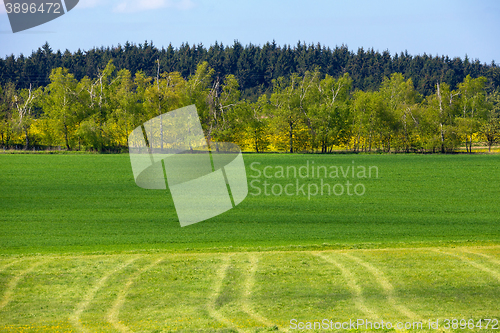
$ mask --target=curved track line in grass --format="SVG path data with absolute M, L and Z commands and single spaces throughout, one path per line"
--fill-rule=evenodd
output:
M 230 265 L 230 256 L 226 254 L 223 258 L 222 263 L 218 270 L 216 274 L 216 279 L 213 288 L 213 293 L 207 305 L 207 308 L 210 316 L 214 318 L 220 322 L 224 324 L 229 328 L 233 328 L 240 332 L 244 332 L 238 328 L 219 311 L 216 308 L 216 301 L 220 294 L 222 287 L 223 280 L 225 279 L 228 269 Z
M 132 332 L 132 330 L 125 325 L 119 321 L 119 312 L 121 308 L 125 302 L 127 294 L 136 279 L 142 274 L 146 272 L 158 264 L 165 259 L 165 255 L 154 262 L 142 268 L 129 277 L 126 282 L 124 286 L 120 291 L 111 308 L 108 310 L 107 317 L 108 322 L 112 324 L 114 328 L 123 333 L 127 332 Z
M 419 316 L 404 306 L 398 303 L 394 294 L 394 288 L 390 282 L 388 281 L 383 272 L 369 263 L 364 261 L 357 257 L 353 255 L 345 253 L 341 253 L 345 256 L 355 261 L 359 264 L 367 269 L 375 278 L 377 282 L 383 289 L 386 295 L 388 302 L 399 312 L 405 316 L 411 319 L 420 319 Z
M 464 252 L 476 255 L 481 256 L 485 258 L 489 261 L 495 264 L 500 265 L 500 260 L 499 260 L 494 257 L 493 256 L 478 252 L 467 250 L 469 249 L 461 249 L 462 252 Z
M 27 274 L 28 274 L 34 270 L 34 269 L 48 261 L 48 259 L 44 259 L 35 263 L 26 269 L 15 275 L 14 276 L 7 284 L 7 286 L 2 299 L 0 302 L 0 311 L 8 305 L 11 299 L 14 294 L 14 291 L 17 286 L 17 285 L 22 278 Z
M 73 313 L 69 318 L 69 320 L 78 331 L 83 332 L 89 332 L 82 324 L 80 321 L 80 317 L 81 315 L 92 301 L 97 293 L 104 285 L 109 278 L 109 277 L 130 265 L 140 257 L 136 257 L 122 264 L 115 268 L 110 270 L 103 276 L 98 280 L 90 291 L 86 293 L 81 302 L 77 305 L 76 309 Z
M 252 291 L 255 284 L 255 274 L 257 270 L 258 266 L 258 257 L 254 254 L 249 254 L 249 262 L 250 260 L 249 268 L 246 274 L 243 286 L 242 300 L 241 302 L 243 311 L 253 318 L 257 321 L 267 326 L 272 327 L 276 325 L 268 319 L 260 315 L 254 311 L 251 305 L 250 296 L 252 295 Z
M 344 279 L 354 295 L 354 302 L 356 307 L 360 310 L 368 317 L 376 320 L 380 318 L 375 312 L 371 310 L 366 306 L 364 298 L 362 294 L 362 288 L 358 285 L 354 274 L 348 269 L 343 265 L 338 262 L 329 256 L 327 256 L 323 253 L 313 253 L 317 256 L 321 258 L 327 262 L 337 267 L 341 272 Z
M 487 273 L 488 273 L 499 281 L 500 281 L 500 273 L 485 266 L 475 262 L 471 259 L 465 257 L 458 254 L 448 252 L 437 249 L 433 249 L 434 252 L 451 256 L 455 257 L 468 264 L 474 267 Z
M 1 272 L 11 266 L 20 262 L 24 261 L 26 259 L 24 258 L 20 258 L 22 259 L 15 260 L 9 263 L 4 265 L 5 266 L 0 267 L 0 272 Z

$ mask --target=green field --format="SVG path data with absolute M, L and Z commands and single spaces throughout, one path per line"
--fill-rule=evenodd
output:
M 470 243 L 478 245 L 499 244 L 500 233 L 500 155 L 325 155 L 244 155 L 250 182 L 257 173 L 249 167 L 254 162 L 261 162 L 258 168 L 294 165 L 298 169 L 309 161 L 315 165 L 340 166 L 376 166 L 379 171 L 378 177 L 351 181 L 364 183 L 367 192 L 362 196 L 335 195 L 299 196 L 250 195 L 234 209 L 202 223 L 180 228 L 171 197 L 167 191 L 141 189 L 135 185 L 128 156 L 124 155 L 0 155 L 0 208 L 1 214 L 0 252 L 7 253 L 81 252 L 163 249 L 182 251 L 188 249 L 207 250 L 256 249 L 293 249 L 300 247 L 328 248 L 421 246 Z M 290 180 L 273 178 L 269 182 L 287 184 Z M 318 182 L 311 177 L 300 182 Z M 342 176 L 331 183 L 345 182 Z M 250 187 L 250 193 L 258 192 Z
M 169 191 L 147 190 L 135 186 L 128 155 L 60 154 L 48 155 L 0 154 L 0 332 L 130 332 L 291 330 L 291 319 L 304 323 L 329 319 L 333 323 L 359 319 L 397 323 L 422 323 L 422 328 L 408 331 L 429 331 L 428 324 L 438 319 L 441 330 L 449 318 L 474 322 L 475 331 L 496 331 L 493 320 L 486 329 L 486 319 L 500 319 L 500 293 L 500 155 L 324 155 L 248 154 L 244 156 L 249 181 L 268 182 L 270 195 L 256 195 L 255 185 L 248 196 L 238 207 L 207 221 L 180 228 Z M 363 184 L 364 195 L 306 195 L 294 190 L 294 195 L 272 195 L 271 186 L 276 190 L 299 181 L 307 191 L 309 184 L 320 184 L 321 182 Z M 340 171 L 340 177 L 304 177 L 276 178 L 279 166 L 301 168 L 308 164 L 347 171 L 347 167 L 376 167 L 379 175 L 365 178 L 351 177 L 352 173 Z M 269 178 L 256 175 L 267 167 Z M 355 331 L 371 331 L 365 327 Z

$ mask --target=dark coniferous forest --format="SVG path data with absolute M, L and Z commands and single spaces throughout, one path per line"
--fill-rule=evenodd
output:
M 160 68 L 162 72 L 178 72 L 186 79 L 195 73 L 198 64 L 206 60 L 218 77 L 222 78 L 229 74 L 235 75 L 244 97 L 252 99 L 272 89 L 272 80 L 281 77 L 287 77 L 294 73 L 302 75 L 306 72 L 319 68 L 320 73 L 336 77 L 349 73 L 353 81 L 353 88 L 366 91 L 372 91 L 378 89 L 384 78 L 395 72 L 401 73 L 407 78 L 411 78 L 417 91 L 424 96 L 432 95 L 437 82 L 447 83 L 453 90 L 469 74 L 472 78 L 483 76 L 488 79 L 487 90 L 495 90 L 500 84 L 500 68 L 494 63 L 489 64 L 481 63 L 478 59 L 460 58 L 450 58 L 444 55 L 411 55 L 406 52 L 397 53 L 392 56 L 388 50 L 381 52 L 370 49 L 359 48 L 356 52 L 351 51 L 344 45 L 333 48 L 319 44 L 278 45 L 274 42 L 269 42 L 261 46 L 251 44 L 244 46 L 236 40 L 233 45 L 227 46 L 217 42 L 211 46 L 183 44 L 179 47 L 171 46 L 159 48 L 151 42 L 146 41 L 142 44 L 132 44 L 128 42 L 122 45 L 74 51 L 53 50 L 47 42 L 30 55 L 10 55 L 0 60 L 0 82 L 2 86 L 9 82 L 14 82 L 17 89 L 49 85 L 51 70 L 60 67 L 67 68 L 78 81 L 87 76 L 93 80 L 111 59 L 118 70 L 127 69 L 132 73 L 142 71 L 145 75 L 153 77 L 157 71 L 157 59 L 160 59 Z

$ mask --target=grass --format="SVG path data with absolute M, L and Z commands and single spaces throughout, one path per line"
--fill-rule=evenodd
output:
M 30 253 L 122 251 L 165 249 L 175 251 L 195 250 L 199 251 L 283 249 L 318 248 L 365 248 L 471 244 L 482 245 L 498 244 L 500 237 L 499 215 L 500 155 L 490 155 L 244 155 L 250 182 L 257 173 L 249 167 L 256 161 L 252 168 L 262 170 L 266 166 L 294 166 L 298 169 L 309 161 L 315 165 L 342 166 L 378 166 L 379 178 L 350 180 L 354 183 L 363 183 L 366 189 L 364 196 L 332 195 L 300 196 L 252 196 L 258 191 L 251 187 L 249 196 L 236 208 L 202 223 L 180 228 L 169 191 L 141 189 L 135 185 L 127 155 L 92 155 L 0 155 L 0 253 Z M 273 177 L 269 183 L 284 185 L 296 179 L 278 179 Z M 346 182 L 341 174 L 340 179 L 324 179 L 332 184 Z M 319 183 L 318 179 L 298 179 L 303 184 Z M 259 179 L 261 190 L 265 179 L 262 175 Z
M 13 154 L 0 156 L 0 332 L 240 332 L 287 331 L 293 319 L 307 324 L 328 319 L 334 323 L 358 319 L 396 323 L 422 322 L 423 329 L 409 331 L 428 331 L 429 322 L 439 320 L 441 332 L 447 319 L 483 320 L 498 318 L 500 285 L 499 162 L 499 155 L 244 155 L 249 181 L 257 180 L 248 197 L 237 207 L 212 219 L 183 228 L 179 226 L 169 191 L 144 190 L 135 185 L 127 155 L 74 155 Z M 350 182 L 365 185 L 365 195 L 317 195 L 310 198 L 305 195 L 254 195 L 265 180 L 277 189 L 297 180 L 275 177 L 280 167 L 295 166 L 297 170 L 309 163 L 318 166 L 377 166 L 379 177 L 322 179 L 331 184 Z M 319 184 L 319 177 L 296 177 L 306 187 L 310 184 Z M 273 177 L 257 176 L 268 165 Z M 361 327 L 358 332 L 371 331 Z
M 500 246 L 493 247 L 425 248 L 358 250 L 237 252 L 233 253 L 181 253 L 87 255 L 54 255 L 11 257 L 0 262 L 0 331 L 5 332 L 113 332 L 230 331 L 253 332 L 268 330 L 286 330 L 292 327 L 292 318 L 299 322 L 320 322 L 325 318 L 334 323 L 360 319 L 375 322 L 408 323 L 421 322 L 424 329 L 411 331 L 428 331 L 429 322 L 439 320 L 442 330 L 446 319 L 474 320 L 498 318 L 500 283 Z M 471 331 L 493 331 L 476 329 Z M 362 326 L 358 331 L 366 331 Z

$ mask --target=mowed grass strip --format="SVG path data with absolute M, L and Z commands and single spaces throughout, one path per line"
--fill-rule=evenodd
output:
M 175 252 L 197 251 L 201 252 L 355 248 L 370 248 L 499 244 L 500 238 L 500 189 L 500 155 L 352 155 L 248 154 L 244 156 L 250 189 L 248 197 L 234 209 L 204 222 L 181 228 L 178 222 L 172 199 L 168 191 L 142 189 L 135 185 L 128 155 L 28 155 L 0 155 L 0 253 L 8 254 L 143 251 L 168 250 Z M 279 167 L 295 169 L 305 175 L 306 165 L 326 167 L 339 167 L 339 178 L 310 176 L 293 178 L 280 177 Z M 308 187 L 320 186 L 322 180 L 332 187 L 340 183 L 346 192 L 342 195 L 328 194 L 307 195 Z M 365 190 L 363 196 L 347 195 L 346 181 L 353 185 L 362 184 Z M 357 178 L 358 167 L 377 167 L 378 177 L 372 169 L 372 178 Z M 274 195 L 291 183 L 288 194 Z M 295 187 L 297 181 L 304 186 L 305 195 Z M 355 167 L 356 178 L 350 171 Z M 266 192 L 264 182 L 268 183 Z
M 10 291 L 10 300 L 0 311 L 0 332 L 69 332 L 138 332 L 193 331 L 217 332 L 230 331 L 255 332 L 265 330 L 289 331 L 292 319 L 304 322 L 330 320 L 334 322 L 360 319 L 398 323 L 423 321 L 425 328 L 429 320 L 458 318 L 479 320 L 498 318 L 500 283 L 497 275 L 500 270 L 500 247 L 422 248 L 360 250 L 301 251 L 272 251 L 248 253 L 152 254 L 114 254 L 99 256 L 33 256 L 11 265 L 0 273 L 0 292 L 5 300 L 6 291 Z M 0 264 L 13 263 L 12 258 L 5 258 Z M 15 285 L 10 282 L 22 275 Z
M 461 248 L 445 249 L 441 248 L 419 249 L 403 249 L 397 250 L 389 249 L 356 251 L 355 256 L 375 267 L 384 274 L 385 278 L 393 287 L 393 294 L 396 301 L 421 318 L 475 318 L 497 318 L 498 300 L 497 296 L 500 283 L 497 275 L 500 270 L 500 266 L 493 264 L 479 255 L 473 256 L 468 254 L 469 250 L 478 253 L 489 252 L 489 256 L 495 260 L 500 259 L 500 248 Z M 471 263 L 463 259 L 468 256 Z

